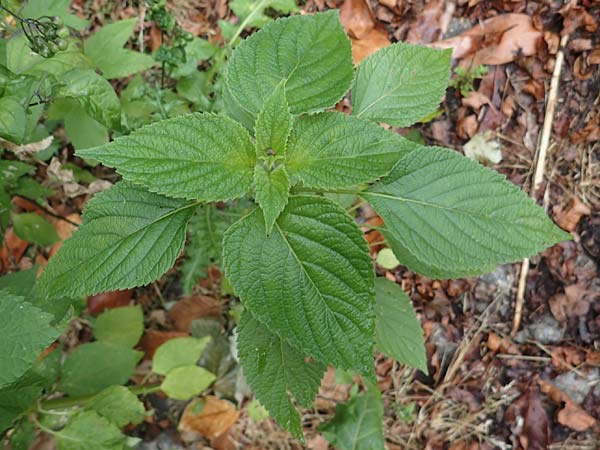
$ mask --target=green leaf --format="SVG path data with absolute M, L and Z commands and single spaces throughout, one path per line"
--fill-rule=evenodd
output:
M 35 213 L 24 213 L 12 215 L 12 220 L 15 234 L 20 238 L 28 242 L 45 246 L 50 245 L 60 240 L 53 226 L 42 217 Z
M 92 295 L 99 292 L 137 287 L 154 281 L 172 266 L 185 244 L 185 227 L 197 205 L 148 192 L 141 187 L 122 182 L 98 194 L 88 202 L 84 211 L 83 222 L 78 231 L 62 245 L 58 253 L 51 258 L 38 283 L 42 294 L 52 297 L 65 296 Z M 78 278 L 75 284 L 72 277 L 76 271 Z
M 28 0 L 20 15 L 23 17 L 32 18 L 38 18 L 44 16 L 58 16 L 63 19 L 65 25 L 80 30 L 87 26 L 88 21 L 69 13 L 69 8 L 72 0 Z
M 294 0 L 233 0 L 227 3 L 229 7 L 238 18 L 240 24 L 245 21 L 247 28 L 261 28 L 272 20 L 272 18 L 264 14 L 265 9 L 270 8 L 282 13 L 287 14 L 298 11 L 298 8 Z M 219 21 L 219 25 L 224 36 L 230 41 L 238 27 L 225 21 Z
M 135 306 L 123 307 L 109 309 L 102 313 L 95 321 L 93 327 L 93 333 L 97 340 L 108 342 L 128 347 L 132 347 L 136 345 L 141 337 L 143 332 L 143 315 L 141 307 L 139 305 Z
M 383 234 L 400 262 L 418 273 L 435 278 L 448 278 L 476 275 L 492 271 L 496 265 L 520 260 L 570 237 L 551 222 L 541 208 L 523 192 L 499 174 L 453 151 L 437 147 L 423 147 L 402 158 L 388 176 L 361 194 L 370 202 L 384 220 L 387 230 Z
M 177 367 L 169 371 L 165 378 L 161 384 L 161 390 L 171 398 L 178 400 L 187 400 L 194 396 L 199 394 L 208 388 L 216 378 L 214 375 L 201 367 L 195 365 Z
M 0 137 L 14 143 L 18 144 L 22 143 L 25 135 L 26 125 L 26 110 L 16 97 L 0 97 Z
M 31 174 L 35 171 L 35 167 L 31 165 L 22 162 L 9 160 L 0 160 L 0 174 L 2 177 L 2 181 L 10 182 L 14 181 L 20 177 L 27 174 Z
M 150 191 L 170 196 L 207 201 L 216 201 L 236 198 L 245 194 L 251 187 L 256 156 L 254 146 L 246 130 L 237 123 L 227 117 L 210 114 L 189 114 L 162 121 L 139 129 L 127 136 L 122 137 L 105 146 L 76 152 L 81 156 L 97 159 L 109 166 L 115 167 L 124 179 L 146 186 Z
M 352 81 L 353 71 L 350 42 L 340 22 L 338 11 L 330 11 L 320 14 L 297 16 L 277 20 L 266 25 L 264 29 L 254 34 L 240 44 L 233 53 L 226 70 L 226 102 L 230 107 L 232 114 L 248 128 L 254 127 L 254 119 L 262 109 L 264 103 L 282 80 L 286 80 L 285 89 L 287 99 L 291 112 L 295 114 L 305 112 L 322 110 L 332 106 L 346 93 Z
M 224 265 L 226 274 L 244 305 L 270 329 L 289 341 L 294 347 L 320 361 L 344 368 L 356 368 L 365 374 L 372 372 L 373 318 L 373 269 L 366 242 L 361 232 L 341 207 L 324 198 L 309 196 L 290 197 L 288 205 L 279 217 L 270 235 L 266 236 L 263 216 L 258 209 L 236 223 L 226 232 L 224 240 Z
M 125 384 L 133 374 L 136 366 L 143 353 L 123 346 L 107 342 L 100 341 L 81 345 L 74 350 L 67 358 L 63 366 L 61 378 L 58 389 L 72 396 L 82 396 L 95 394 L 110 386 Z
M 56 443 L 58 450 L 123 450 L 126 438 L 116 426 L 93 411 L 82 411 L 73 416 L 67 425 L 60 431 L 55 433 Z
M 99 31 L 95 33 L 85 41 L 84 52 L 94 65 L 101 70 L 102 74 L 106 79 L 121 78 L 143 71 L 155 65 L 156 61 L 149 55 L 122 48 L 131 36 L 138 20 L 137 17 L 125 20 L 118 21 L 107 25 L 102 26 Z
M 384 450 L 384 442 L 382 429 L 383 405 L 380 394 L 376 387 L 372 387 L 369 391 L 357 395 L 351 398 L 347 404 L 337 404 L 334 418 L 329 423 L 321 425 L 319 429 L 328 441 L 339 450 Z
M 62 86 L 57 89 L 55 97 L 71 98 L 77 101 L 92 118 L 109 128 L 116 129 L 120 129 L 121 112 L 120 101 L 110 83 L 92 70 L 88 69 L 74 69 L 60 76 Z
M 172 370 L 179 367 L 195 365 L 199 359 L 210 340 L 210 337 L 201 338 L 187 337 L 182 337 L 169 340 L 160 346 L 155 352 L 152 363 L 152 371 L 158 374 L 165 375 Z
M 383 248 L 385 249 L 380 250 L 377 256 L 376 262 L 378 266 L 386 270 L 393 270 L 397 268 L 400 264 L 400 263 L 397 259 L 392 250 L 388 248 Z
M 271 169 L 260 163 L 256 165 L 254 178 L 256 191 L 256 200 L 263 212 L 267 235 L 270 234 L 276 219 L 285 207 L 288 201 L 290 182 L 288 175 L 283 164 Z
M 51 196 L 56 192 L 51 189 L 44 186 L 34 179 L 27 177 L 18 179 L 13 192 L 15 195 L 19 195 L 30 199 L 35 201 L 39 203 L 43 203 L 46 199 L 46 198 Z
M 305 355 L 298 351 L 277 335 L 270 332 L 268 328 L 253 317 L 248 311 L 244 309 L 238 328 L 237 345 L 240 362 L 244 375 L 257 398 L 270 414 L 284 429 L 288 430 L 298 439 L 303 440 L 301 418 L 292 401 L 292 396 L 302 406 L 307 408 L 311 406 L 319 389 L 321 379 L 326 369 L 326 365 L 315 361 L 307 362 Z
M 60 331 L 50 326 L 53 317 L 29 303 L 22 297 L 13 294 L 6 290 L 0 290 L 0 387 L 6 386 L 19 378 L 32 366 L 43 350 L 47 347 L 60 335 Z
M 352 114 L 358 117 L 397 126 L 407 126 L 430 114 L 436 110 L 446 89 L 450 74 L 451 49 L 437 50 L 422 46 L 403 43 L 395 43 L 376 52 L 365 58 L 358 67 L 352 89 Z
M 203 73 L 197 71 L 198 62 L 201 61 L 210 59 L 215 54 L 217 47 L 209 42 L 205 39 L 194 37 L 192 41 L 187 43 L 184 50 L 186 59 L 185 63 L 178 65 L 169 75 L 173 78 L 178 78 L 185 77 L 199 73 Z
M 39 266 L 35 265 L 29 269 L 15 272 L 0 277 L 0 291 L 5 290 L 17 296 L 28 298 L 29 294 L 30 294 L 36 279 Z
M 88 402 L 84 405 L 86 410 L 94 411 L 120 428 L 128 424 L 140 424 L 148 414 L 145 409 L 143 403 L 127 388 L 123 386 L 112 386 L 105 389 L 96 395 Z
M 399 135 L 385 130 L 378 125 L 339 113 L 321 113 L 298 117 L 288 141 L 286 160 L 285 164 L 292 178 L 297 177 L 308 187 L 332 189 L 351 186 L 372 181 L 388 173 L 400 158 L 413 150 L 417 145 L 403 138 Z
M 278 156 L 283 156 L 285 153 L 287 140 L 292 126 L 292 117 L 287 102 L 285 94 L 285 84 L 283 80 L 276 88 L 270 97 L 266 101 L 261 111 L 258 115 L 255 128 L 257 157 L 271 156 L 271 153 Z
M 375 282 L 376 300 L 375 312 L 376 316 L 375 323 L 375 340 L 378 349 L 387 356 L 391 357 L 399 362 L 427 373 L 427 363 L 423 333 L 420 322 L 415 313 L 410 300 L 404 291 L 395 283 L 385 278 L 376 278 Z
M 10 444 L 11 450 L 28 450 L 35 439 L 36 435 L 35 425 L 31 421 L 24 419 L 16 426 L 10 438 Z

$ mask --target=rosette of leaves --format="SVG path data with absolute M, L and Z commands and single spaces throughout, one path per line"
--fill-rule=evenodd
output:
M 446 88 L 450 69 L 450 52 L 398 43 L 370 55 L 354 70 L 350 44 L 336 12 L 299 16 L 273 21 L 237 46 L 226 69 L 224 96 L 229 115 L 191 114 L 153 123 L 102 147 L 78 151 L 79 156 L 96 159 L 120 172 L 124 180 L 96 196 L 87 205 L 80 228 L 48 263 L 36 288 L 43 295 L 80 295 L 139 286 L 152 282 L 172 266 L 185 244 L 187 223 L 201 204 L 250 196 L 258 206 L 235 223 L 223 235 L 223 261 L 225 273 L 244 306 L 237 337 L 239 360 L 257 398 L 280 425 L 302 439 L 301 419 L 296 406 L 310 407 L 327 364 L 354 371 L 374 380 L 373 355 L 374 347 L 425 370 L 422 358 L 403 358 L 402 335 L 394 342 L 391 318 L 413 313 L 408 297 L 393 306 L 394 290 L 382 285 L 383 299 L 376 304 L 374 272 L 366 241 L 357 225 L 341 206 L 325 197 L 325 193 L 351 193 L 369 201 L 385 222 L 383 235 L 399 261 L 416 272 L 435 278 L 476 275 L 492 270 L 498 264 L 520 260 L 570 236 L 558 229 L 535 203 L 502 176 L 446 148 L 421 146 L 377 125 L 382 122 L 396 126 L 407 126 L 435 111 Z M 353 115 L 327 111 L 351 89 Z M 421 348 L 410 346 L 413 352 L 423 352 L 421 331 L 417 332 Z M 390 303 L 394 313 L 387 318 Z

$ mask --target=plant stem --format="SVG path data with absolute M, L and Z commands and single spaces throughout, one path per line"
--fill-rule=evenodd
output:
M 94 398 L 96 395 L 87 395 L 89 396 L 71 397 L 65 397 L 47 400 L 40 403 L 40 408 L 44 410 L 63 409 L 71 407 L 84 405 Z M 154 384 L 150 385 L 145 385 L 128 387 L 129 391 L 135 395 L 145 395 L 160 390 L 160 384 Z

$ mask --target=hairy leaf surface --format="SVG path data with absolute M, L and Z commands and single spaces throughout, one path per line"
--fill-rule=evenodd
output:
M 302 406 L 307 408 L 311 406 L 319 389 L 321 379 L 326 369 L 326 365 L 318 362 L 306 362 L 306 356 L 291 346 L 288 342 L 272 332 L 245 310 L 242 314 L 238 328 L 237 345 L 239 358 L 245 376 L 256 397 L 269 413 L 284 429 L 288 430 L 298 439 L 303 439 L 301 418 L 292 401 L 292 397 Z
M 252 35 L 238 46 L 230 59 L 226 73 L 226 95 L 239 111 L 229 111 L 248 128 L 255 126 L 253 120 L 262 109 L 264 103 L 282 80 L 286 80 L 285 91 L 290 110 L 294 114 L 325 109 L 334 105 L 348 90 L 353 76 L 353 69 L 350 42 L 343 29 L 337 11 L 330 11 L 320 14 L 290 17 L 269 23 L 264 29 Z
M 287 140 L 292 126 L 292 118 L 285 94 L 285 84 L 282 80 L 271 95 L 266 101 L 262 110 L 258 115 L 255 128 L 256 144 L 258 157 L 263 157 L 269 155 L 269 149 L 273 155 L 283 156 L 285 152 Z
M 256 200 L 263 211 L 266 229 L 266 232 L 270 234 L 276 219 L 284 208 L 287 203 L 289 194 L 290 182 L 289 178 L 284 166 L 279 166 L 270 170 L 260 163 L 255 167 L 255 178 Z
M 295 120 L 293 129 L 289 139 L 285 163 L 291 177 L 298 177 L 306 187 L 330 189 L 352 186 L 374 180 L 388 173 L 400 158 L 414 149 L 418 145 L 396 134 L 385 130 L 376 124 L 343 114 L 326 112 L 313 115 L 300 116 Z
M 397 126 L 408 126 L 434 112 L 438 106 L 446 89 L 450 73 L 451 50 L 435 50 L 430 48 L 404 43 L 395 43 L 376 52 L 364 59 L 358 67 L 352 90 L 352 114 L 358 117 Z
M 115 167 L 124 179 L 143 185 L 151 191 L 170 196 L 207 201 L 218 201 L 236 198 L 245 194 L 251 188 L 256 157 L 255 148 L 246 130 L 236 122 L 224 116 L 197 113 L 184 115 L 154 123 L 139 129 L 127 136 L 120 137 L 108 145 L 79 151 L 80 156 L 94 158 L 111 167 Z
M 388 176 L 361 194 L 371 203 L 384 220 L 387 230 L 384 235 L 399 261 L 418 273 L 435 278 L 446 278 L 475 275 L 492 271 L 497 264 L 513 262 L 536 253 L 562 240 L 568 239 L 569 235 L 556 227 L 541 209 L 524 193 L 499 174 L 453 151 L 438 147 L 423 147 L 403 158 Z
M 360 231 L 342 208 L 325 198 L 309 196 L 291 197 L 286 208 L 278 218 L 271 234 L 265 235 L 265 223 L 261 211 L 257 210 L 239 221 L 228 230 L 224 239 L 224 264 L 226 273 L 236 292 L 250 311 L 270 328 L 303 352 L 321 361 L 345 368 L 356 368 L 365 373 L 372 371 L 373 317 L 373 270 L 366 243 Z
M 51 297 L 64 296 L 91 295 L 99 292 L 137 287 L 154 281 L 173 265 L 185 242 L 185 227 L 195 209 L 195 205 L 149 192 L 138 186 L 122 182 L 99 194 L 89 201 L 84 212 L 83 223 L 77 232 L 63 244 L 58 253 L 51 258 L 39 281 L 41 293 Z M 77 282 L 72 279 L 76 272 Z

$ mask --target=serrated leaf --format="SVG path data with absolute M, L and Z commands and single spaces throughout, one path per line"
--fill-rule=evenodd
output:
M 375 323 L 375 339 L 377 348 L 386 355 L 393 358 L 399 362 L 428 373 L 424 339 L 421 324 L 415 313 L 411 301 L 403 290 L 395 283 L 385 278 L 376 278 L 375 283 L 376 301 L 375 312 L 376 316 Z
M 399 159 L 418 146 L 414 143 L 403 138 L 399 135 L 385 130 L 376 124 L 339 113 L 321 113 L 313 115 L 300 116 L 295 120 L 293 129 L 288 141 L 285 165 L 291 177 L 298 177 L 306 187 L 323 188 L 331 189 L 351 186 L 372 181 L 388 173 Z
M 88 69 L 74 69 L 67 72 L 60 77 L 61 85 L 57 90 L 55 94 L 56 98 L 68 98 L 76 100 L 89 115 L 92 118 L 109 128 L 116 129 L 120 129 L 121 111 L 120 101 L 110 83 L 92 70 Z
M 39 265 L 35 265 L 29 269 L 15 272 L 0 277 L 0 292 L 4 290 L 14 295 L 28 298 L 29 294 L 30 294 L 36 279 Z
M 446 89 L 450 73 L 451 49 L 441 50 L 405 43 L 395 43 L 370 55 L 362 61 L 357 70 L 352 89 L 352 114 L 358 117 L 401 127 L 411 125 L 436 110 Z
M 216 378 L 214 375 L 201 367 L 194 365 L 186 366 L 177 367 L 169 371 L 165 378 L 161 384 L 161 390 L 171 398 L 178 400 L 187 400 L 194 396 L 199 394 L 208 388 Z
M 492 271 L 497 264 L 513 262 L 536 253 L 570 236 L 555 226 L 541 209 L 524 193 L 499 174 L 453 151 L 438 147 L 422 147 L 403 158 L 388 176 L 361 194 L 370 202 L 384 220 L 386 229 L 383 233 L 400 262 L 420 274 L 436 278 L 448 278 L 476 275 Z
M 285 152 L 287 140 L 292 126 L 292 118 L 286 98 L 285 93 L 285 82 L 282 81 L 266 101 L 261 111 L 258 115 L 255 127 L 256 144 L 257 154 L 258 157 L 271 156 L 283 156 Z
M 12 217 L 13 226 L 15 234 L 20 238 L 26 241 L 44 246 L 50 245 L 60 240 L 59 236 L 53 226 L 41 216 L 35 213 L 14 214 Z
M 254 119 L 262 109 L 265 101 L 282 80 L 286 80 L 285 91 L 290 111 L 294 114 L 325 109 L 334 105 L 348 90 L 353 76 L 353 69 L 350 42 L 341 25 L 338 11 L 329 11 L 324 13 L 291 17 L 277 20 L 268 24 L 260 31 L 254 34 L 240 44 L 233 53 L 226 71 L 226 105 L 234 105 L 229 111 L 250 130 L 254 125 Z
M 180 116 L 154 123 L 139 129 L 127 136 L 120 137 L 106 146 L 78 151 L 78 155 L 99 160 L 106 165 L 113 167 L 127 180 L 143 185 L 151 191 L 174 197 L 212 201 L 226 200 L 243 196 L 251 188 L 256 157 L 255 148 L 246 130 L 236 122 L 224 116 L 197 113 Z
M 144 353 L 123 346 L 106 342 L 99 341 L 81 345 L 74 350 L 67 358 L 64 364 L 58 389 L 72 396 L 82 396 L 95 394 L 111 386 L 125 384 L 133 374 L 136 366 Z
M 194 211 L 196 205 L 154 194 L 132 184 L 122 182 L 98 194 L 88 202 L 84 211 L 83 222 L 78 231 L 62 245 L 58 253 L 51 258 L 38 281 L 38 287 L 43 295 L 52 297 L 65 296 L 91 295 L 99 292 L 137 287 L 154 281 L 173 265 L 184 245 L 186 225 Z M 79 279 L 74 284 L 72 276 L 75 270 Z
M 93 411 L 82 411 L 73 416 L 67 425 L 61 430 L 55 434 L 56 444 L 58 450 L 122 450 L 124 446 L 126 439 L 117 426 L 113 424 Z
M 109 342 L 127 347 L 132 347 L 136 345 L 141 337 L 143 332 L 143 315 L 141 307 L 138 305 L 136 306 L 122 307 L 109 309 L 102 313 L 96 320 L 93 325 L 93 333 L 97 340 L 102 341 Z
M 319 430 L 328 441 L 339 450 L 355 450 L 359 449 L 370 450 L 384 450 L 384 442 L 382 429 L 383 405 L 380 394 L 376 387 L 372 387 L 369 391 L 357 395 L 351 398 L 347 404 L 337 404 L 334 418 L 330 422 L 320 426 Z
M 6 386 L 21 377 L 33 364 L 43 350 L 47 347 L 60 335 L 60 331 L 49 325 L 54 318 L 28 302 L 22 297 L 13 294 L 6 290 L 0 290 L 0 387 Z
M 287 343 L 277 335 L 269 331 L 267 327 L 254 318 L 247 310 L 243 311 L 238 329 L 237 344 L 238 354 L 244 375 L 257 398 L 270 414 L 284 429 L 288 430 L 298 439 L 303 440 L 301 420 L 300 416 L 292 401 L 292 397 L 302 406 L 307 408 L 311 406 L 319 389 L 321 379 L 326 369 L 326 365 L 315 361 L 311 362 L 306 362 L 306 356 Z
M 26 129 L 26 113 L 25 109 L 18 99 L 13 97 L 0 97 L 0 137 L 14 143 L 19 144 L 23 141 Z
M 207 345 L 210 341 L 210 337 L 199 338 L 189 337 L 182 337 L 168 340 L 157 349 L 154 355 L 152 363 L 152 371 L 158 374 L 166 375 L 172 370 L 178 367 L 185 366 L 195 365 L 199 359 Z
M 148 414 L 145 409 L 143 403 L 127 388 L 123 386 L 112 386 L 105 389 L 93 397 L 90 401 L 85 404 L 85 409 L 93 411 L 113 423 L 120 428 L 128 424 L 140 424 Z
M 226 232 L 224 240 L 224 264 L 226 275 L 246 307 L 272 330 L 303 352 L 319 360 L 342 368 L 356 368 L 366 375 L 372 371 L 373 307 L 373 269 L 366 242 L 361 232 L 341 207 L 324 198 L 309 196 L 290 197 L 287 207 L 278 218 L 271 234 L 265 235 L 265 223 L 261 211 L 257 210 L 236 223 Z
M 290 185 L 290 181 L 284 166 L 282 165 L 276 167 L 271 170 L 263 164 L 260 163 L 256 165 L 254 178 L 256 193 L 256 200 L 263 212 L 267 235 L 270 234 L 276 219 L 284 208 L 288 200 Z
M 99 68 L 106 79 L 121 78 L 143 71 L 155 65 L 156 61 L 149 55 L 123 48 L 133 32 L 138 19 L 133 18 L 115 22 L 105 25 L 97 32 L 88 38 L 85 42 L 84 50 L 87 57 L 91 60 L 95 67 Z

